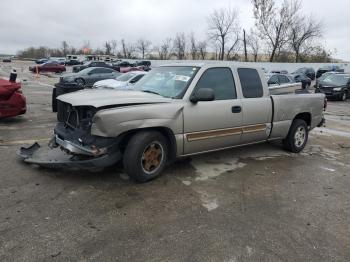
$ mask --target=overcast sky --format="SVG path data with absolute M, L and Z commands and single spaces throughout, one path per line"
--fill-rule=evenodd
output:
M 189 33 L 193 31 L 198 39 L 202 41 L 206 36 L 206 18 L 215 8 L 228 7 L 238 8 L 241 26 L 248 29 L 254 24 L 251 4 L 249 0 L 134 0 L 58 0 L 0 0 L 0 53 L 15 53 L 19 50 L 31 46 L 39 46 L 60 47 L 62 40 L 66 40 L 71 45 L 80 47 L 88 40 L 93 48 L 101 47 L 106 40 L 125 38 L 128 41 L 135 41 L 141 37 L 146 38 L 157 44 L 167 37 L 172 37 L 178 32 Z M 336 57 L 350 61 L 350 0 L 334 0 L 330 1 L 310 0 L 302 0 L 304 14 L 311 14 L 324 22 L 324 38 L 322 42 L 328 49 L 336 50 Z

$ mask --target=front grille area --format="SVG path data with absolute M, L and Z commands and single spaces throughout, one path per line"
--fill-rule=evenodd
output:
M 81 129 L 87 131 L 89 131 L 91 126 L 92 119 L 95 113 L 96 113 L 96 109 L 88 106 L 76 107 L 71 106 L 70 104 L 59 101 L 58 111 L 57 113 L 58 121 L 65 124 L 64 125 L 68 128 L 75 129 Z

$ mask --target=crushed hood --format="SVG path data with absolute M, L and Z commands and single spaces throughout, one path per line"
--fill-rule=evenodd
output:
M 92 106 L 96 108 L 107 106 L 117 105 L 138 104 L 166 103 L 173 100 L 169 98 L 165 98 L 161 96 L 140 91 L 126 90 L 95 89 L 91 90 L 83 90 L 59 96 L 57 99 L 63 102 L 69 103 L 73 106 Z

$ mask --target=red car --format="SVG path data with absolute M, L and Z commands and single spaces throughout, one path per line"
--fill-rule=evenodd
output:
M 144 69 L 140 66 L 136 67 L 120 67 L 120 69 L 119 69 L 121 73 L 127 73 L 133 71 L 144 71 Z
M 36 65 L 31 67 L 29 67 L 29 70 L 35 73 L 36 73 L 38 69 L 38 73 L 43 72 L 48 72 L 61 73 L 66 71 L 66 67 L 55 61 L 49 61 L 40 65 Z
M 7 80 L 3 79 L 0 79 L 0 118 L 2 118 L 20 115 L 25 114 L 26 110 L 26 99 L 22 93 L 21 88 L 21 84 L 19 83 L 11 82 Z

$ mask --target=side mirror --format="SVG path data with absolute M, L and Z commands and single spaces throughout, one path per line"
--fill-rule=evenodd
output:
M 215 94 L 213 90 L 214 89 L 208 88 L 199 88 L 195 93 L 191 95 L 190 100 L 192 103 L 196 103 L 200 101 L 211 101 L 215 100 Z

